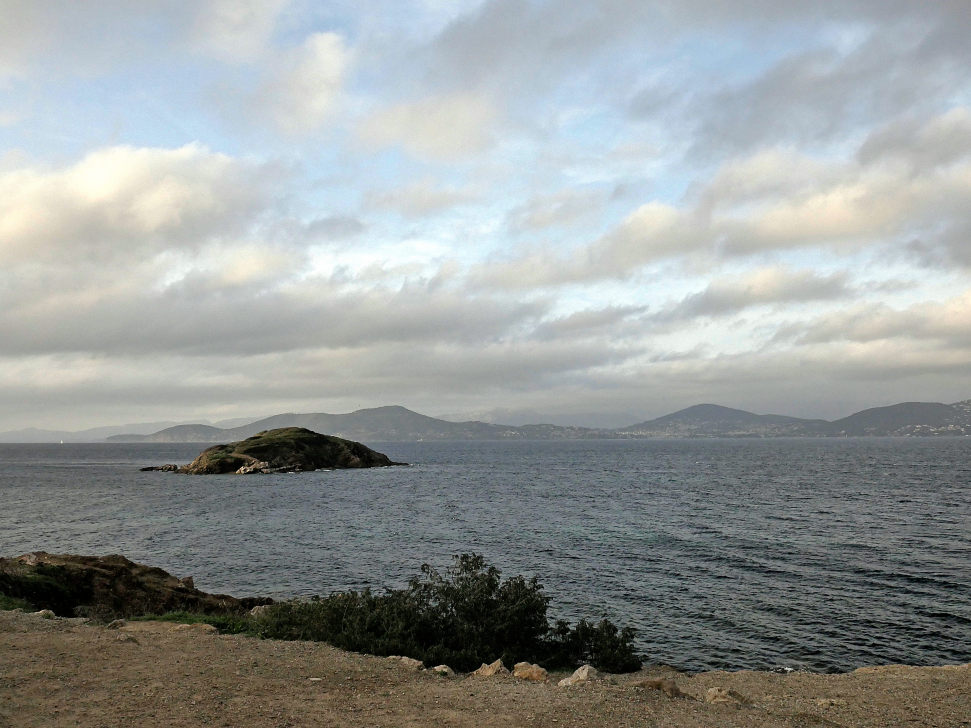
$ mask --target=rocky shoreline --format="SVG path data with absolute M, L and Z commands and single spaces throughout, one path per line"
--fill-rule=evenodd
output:
M 669 728 L 804 728 L 820 726 L 957 728 L 971 725 L 971 665 L 936 667 L 881 666 L 832 675 L 802 673 L 714 672 L 687 675 L 665 667 L 651 667 L 629 675 L 594 675 L 569 683 L 570 674 L 536 675 L 525 669 L 511 673 L 499 669 L 459 675 L 439 669 L 425 670 L 414 661 L 348 653 L 321 643 L 285 642 L 219 634 L 211 625 L 124 621 L 101 627 L 85 619 L 7 611 L 0 614 L 0 727 L 144 725 L 163 726 L 248 726 L 274 728 L 316 725 L 341 726 L 535 726 L 542 728 L 573 726 L 665 726 Z
M 212 595 L 196 590 L 191 580 L 117 556 L 89 557 L 38 552 L 0 561 L 0 593 L 31 600 L 41 611 L 0 610 L 0 727 L 138 725 L 177 726 L 361 726 L 575 726 L 764 727 L 855 726 L 879 728 L 901 725 L 955 728 L 971 726 L 971 665 L 931 667 L 877 666 L 841 674 L 738 672 L 681 673 L 670 667 L 654 666 L 621 676 L 600 673 L 587 664 L 572 673 L 549 672 L 525 661 L 509 668 L 498 661 L 463 675 L 442 664 L 427 668 L 411 657 L 379 657 L 345 652 L 320 642 L 264 640 L 249 636 L 222 634 L 211 624 L 124 620 L 125 616 L 181 609 L 198 613 L 258 615 L 271 600 Z

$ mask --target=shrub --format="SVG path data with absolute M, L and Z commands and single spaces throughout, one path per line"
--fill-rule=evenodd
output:
M 561 620 L 552 628 L 547 618 L 548 599 L 537 579 L 518 576 L 502 581 L 500 571 L 477 554 L 461 554 L 443 576 L 426 564 L 421 567 L 421 574 L 411 579 L 405 589 L 389 590 L 378 596 L 369 590 L 344 592 L 303 602 L 296 601 L 273 604 L 265 614 L 254 621 L 257 634 L 270 638 L 326 641 L 340 648 L 379 655 L 401 654 L 419 659 L 430 665 L 444 663 L 463 671 L 500 658 L 508 665 L 525 660 L 551 668 L 568 668 L 586 662 L 606 671 L 619 672 L 639 669 L 641 661 L 633 649 L 634 631 L 629 628 L 619 629 L 605 618 L 595 626 L 582 619 L 574 629 Z
M 35 611 L 35 606 L 23 599 L 13 597 L 0 593 L 0 611 L 19 609 L 26 611 Z

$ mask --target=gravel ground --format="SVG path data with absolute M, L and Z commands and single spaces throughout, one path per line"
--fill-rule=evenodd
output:
M 372 726 L 539 727 L 543 728 L 648 726 L 688 728 L 851 726 L 945 728 L 971 727 L 971 665 L 921 668 L 898 666 L 871 667 L 839 675 L 710 672 L 689 676 L 661 667 L 568 688 L 557 686 L 558 674 L 545 683 L 532 683 L 510 677 L 442 676 L 407 668 L 395 660 L 344 652 L 320 643 L 266 641 L 211 633 L 204 625 L 189 626 L 137 621 L 115 630 L 67 619 L 46 619 L 30 614 L 0 611 L 0 724 L 3 728 L 157 726 L 222 726 L 290 728 L 300 726 Z M 661 690 L 635 685 L 647 678 L 670 678 L 687 697 L 671 698 Z M 705 703 L 709 688 L 725 688 L 734 702 Z

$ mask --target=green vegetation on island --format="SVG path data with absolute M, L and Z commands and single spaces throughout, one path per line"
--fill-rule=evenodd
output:
M 335 468 L 339 469 L 375 467 L 398 465 L 385 455 L 369 448 L 361 443 L 315 432 L 301 427 L 287 427 L 262 432 L 237 442 L 207 448 L 188 465 L 180 467 L 172 465 L 143 468 L 143 470 L 164 470 L 190 474 L 221 474 L 230 473 L 245 474 L 306 471 Z

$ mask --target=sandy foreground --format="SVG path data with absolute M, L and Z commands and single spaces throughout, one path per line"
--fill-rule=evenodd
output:
M 344 652 L 320 643 L 270 641 L 211 633 L 205 625 L 186 626 L 155 622 L 134 622 L 116 630 L 68 619 L 46 619 L 30 614 L 0 611 L 0 727 L 63 726 L 226 726 L 287 728 L 301 726 L 535 726 L 549 728 L 584 726 L 732 727 L 737 726 L 911 726 L 953 728 L 971 725 L 971 665 L 920 668 L 900 666 L 873 667 L 838 675 L 710 672 L 690 676 L 659 667 L 574 687 L 558 687 L 555 682 L 566 675 L 552 675 L 549 683 L 533 683 L 511 677 L 443 676 L 407 668 L 396 660 Z M 633 685 L 647 677 L 670 677 L 688 697 L 672 698 L 660 690 Z M 705 703 L 711 687 L 726 687 L 741 703 Z

